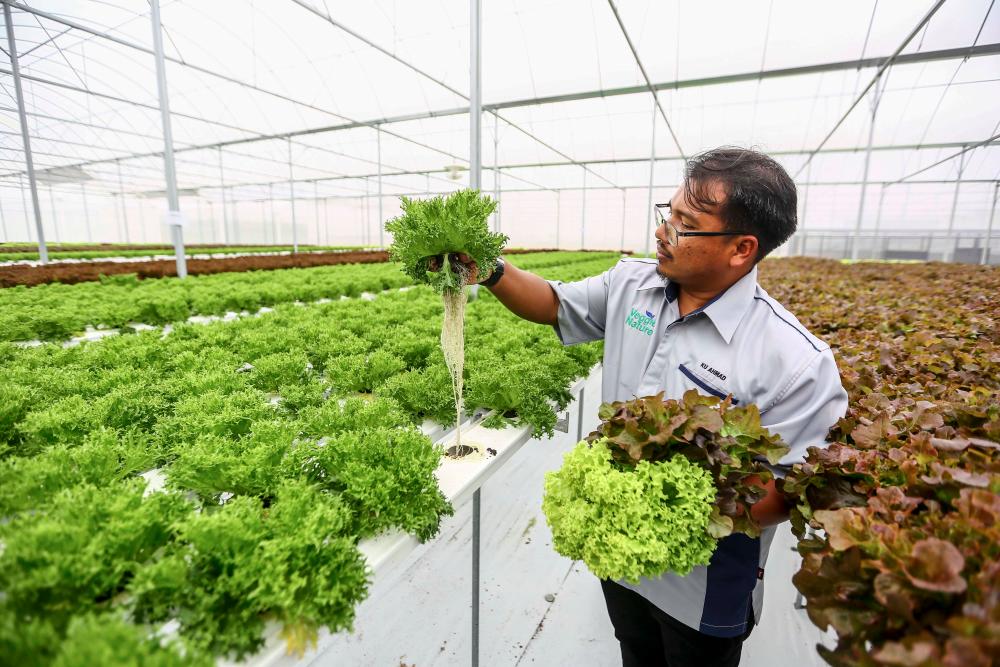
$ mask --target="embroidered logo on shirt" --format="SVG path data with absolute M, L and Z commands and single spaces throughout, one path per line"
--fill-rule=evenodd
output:
M 636 330 L 651 336 L 655 325 L 655 317 L 649 310 L 641 311 L 636 308 L 632 308 L 630 313 L 625 320 L 626 325 Z

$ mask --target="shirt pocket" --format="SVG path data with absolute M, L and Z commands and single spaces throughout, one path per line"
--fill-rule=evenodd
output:
M 684 364 L 678 364 L 678 370 L 695 389 L 702 393 L 714 396 L 724 400 L 731 392 L 719 379 L 696 368 L 688 366 Z M 734 395 L 731 400 L 733 405 L 739 405 L 740 401 L 738 397 Z

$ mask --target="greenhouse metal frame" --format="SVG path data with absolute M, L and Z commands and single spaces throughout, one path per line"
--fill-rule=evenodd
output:
M 800 234 L 842 238 L 847 256 L 858 258 L 861 236 L 879 235 L 886 198 L 897 209 L 900 190 L 911 187 L 953 186 L 947 212 L 947 225 L 910 225 L 884 237 L 887 241 L 905 231 L 915 238 L 933 238 L 937 228 L 953 234 L 963 186 L 995 196 L 998 176 L 979 165 L 994 164 L 999 135 L 994 131 L 987 136 L 968 138 L 959 141 L 879 142 L 875 140 L 879 93 L 896 68 L 934 63 L 959 64 L 936 102 L 928 127 L 933 123 L 947 95 L 956 96 L 956 78 L 966 61 L 996 62 L 1000 43 L 980 43 L 995 32 L 991 2 L 978 10 L 978 20 L 972 21 L 973 2 L 958 8 L 970 27 L 971 39 L 957 47 L 924 50 L 912 48 L 934 23 L 934 15 L 949 4 L 936 1 L 903 33 L 889 53 L 873 58 L 869 41 L 874 25 L 894 17 L 883 17 L 876 1 L 867 19 L 864 47 L 858 58 L 789 67 L 764 67 L 773 6 L 769 11 L 760 70 L 659 81 L 651 80 L 629 28 L 629 6 L 619 9 L 612 1 L 605 6 L 641 80 L 639 84 L 481 102 L 478 118 L 493 116 L 493 159 L 478 162 L 492 177 L 495 197 L 530 192 L 548 193 L 561 204 L 570 191 L 584 201 L 588 194 L 617 191 L 620 198 L 639 200 L 645 189 L 645 214 L 631 215 L 631 234 L 647 240 L 637 243 L 619 233 L 620 245 L 648 251 L 652 191 L 674 187 L 685 155 L 660 96 L 744 83 L 759 87 L 768 81 L 820 77 L 830 73 L 855 72 L 867 85 L 849 97 L 851 104 L 839 112 L 822 140 L 798 149 L 779 148 L 769 151 L 785 163 L 799 180 L 801 199 L 808 205 L 810 190 L 860 188 L 854 210 L 840 230 L 811 228 L 812 218 L 804 206 L 800 218 Z M 236 220 L 241 205 L 262 201 L 279 202 L 288 209 L 279 226 L 296 248 L 302 223 L 295 219 L 299 202 L 322 200 L 324 215 L 313 214 L 317 243 L 327 229 L 330 203 L 351 202 L 356 207 L 367 207 L 368 199 L 375 198 L 377 221 L 384 220 L 386 197 L 448 192 L 467 183 L 450 179 L 469 169 L 468 185 L 475 184 L 476 153 L 444 148 L 406 130 L 415 123 L 465 117 L 477 101 L 461 91 L 460 85 L 433 74 L 426 67 L 394 52 L 330 14 L 328 9 L 302 0 L 288 3 L 310 20 L 346 36 L 373 58 L 387 59 L 410 75 L 467 103 L 459 106 L 443 106 L 397 114 L 352 118 L 292 94 L 234 76 L 184 57 L 179 51 L 162 56 L 172 71 L 184 70 L 296 108 L 342 118 L 345 122 L 308 125 L 281 132 L 264 132 L 173 107 L 165 118 L 208 124 L 222 132 L 239 132 L 246 136 L 207 142 L 172 141 L 182 178 L 181 195 L 195 200 L 184 207 L 186 217 L 215 232 L 215 220 L 205 225 L 198 211 L 208 204 L 221 211 L 223 239 L 245 240 L 252 233 Z M 14 19 L 10 30 L 21 44 L 16 47 L 23 62 L 34 56 L 29 69 L 14 76 L 15 67 L 0 71 L 15 80 L 15 90 L 30 83 L 34 102 L 24 122 L 55 124 L 63 134 L 56 140 L 48 138 L 49 127 L 34 131 L 36 146 L 33 157 L 46 188 L 32 186 L 26 152 L 13 145 L 7 149 L 9 168 L 1 176 L 5 239 L 12 239 L 18 228 L 15 209 L 24 187 L 31 193 L 32 211 L 23 217 L 32 239 L 42 241 L 39 231 L 48 223 L 52 228 L 48 235 L 58 240 L 67 222 L 58 220 L 58 212 L 69 206 L 80 209 L 89 229 L 93 206 L 88 199 L 111 200 L 122 231 L 115 236 L 128 241 L 132 219 L 144 214 L 147 201 L 159 201 L 169 190 L 169 178 L 163 175 L 162 148 L 144 151 L 120 151 L 95 141 L 76 141 L 71 137 L 77 125 L 97 134 L 130 130 L 114 123 L 92 123 L 54 113 L 37 99 L 40 94 L 85 96 L 87 103 L 159 112 L 162 104 L 153 99 L 143 100 L 99 88 L 75 70 L 94 67 L 101 59 L 85 55 L 83 44 L 97 41 L 113 46 L 115 54 L 156 55 L 156 50 L 114 28 L 67 11 L 15 2 L 3 3 Z M 644 95 L 654 99 L 653 124 L 647 120 L 647 138 L 652 137 L 646 156 L 630 155 L 596 158 L 562 149 L 536 129 L 505 114 L 520 109 L 538 110 L 619 97 L 631 101 Z M 366 129 L 374 130 L 375 159 L 335 148 L 304 143 L 313 134 L 335 141 L 339 133 Z M 828 158 L 840 155 L 863 158 L 862 174 L 847 178 L 816 177 L 812 165 L 816 156 Z M 869 165 L 875 153 L 920 155 L 918 166 L 888 177 L 870 173 Z M 440 163 L 419 167 L 401 167 L 383 153 L 383 134 L 387 141 L 400 142 Z M 867 116 L 868 140 L 851 145 L 831 146 L 829 141 L 848 118 Z M 552 157 L 544 160 L 503 160 L 501 134 L 512 135 Z M 978 260 L 989 262 L 989 242 L 993 234 L 985 202 L 979 202 L 980 228 L 974 231 L 961 224 L 961 236 L 984 248 Z M 245 150 L 285 143 L 282 157 L 276 149 L 259 159 L 272 175 L 226 166 L 224 162 L 258 158 Z M 320 175 L 321 169 L 296 156 L 296 151 L 350 161 L 354 169 Z M 67 64 L 78 80 L 64 72 L 35 73 L 49 60 Z M 157 132 L 135 132 L 137 140 L 162 142 L 163 123 Z M 363 242 L 377 243 L 370 216 L 364 225 Z M 580 209 L 580 226 L 587 227 L 587 206 L 573 204 Z M 954 256 L 956 245 L 940 250 L 944 260 Z M 598 246 L 582 232 L 580 246 Z M 808 245 L 803 239 L 795 239 L 787 251 Z M 964 85 L 982 89 L 996 84 L 988 81 Z M 508 213 L 505 229 L 517 230 L 517 224 Z M 385 244 L 381 224 L 376 224 L 378 245 Z M 666 127 L 657 147 L 655 124 Z M 978 158 L 974 176 L 968 173 L 970 158 Z M 645 167 L 648 179 L 635 178 L 640 165 Z M 573 235 L 551 235 L 564 245 Z M 616 175 L 630 164 L 632 177 Z M 42 216 L 42 203 L 47 197 L 50 211 Z M 138 230 L 146 234 L 150 228 L 143 219 Z M 868 115 L 860 107 L 866 98 L 870 100 Z M 470 95 L 476 97 L 477 88 L 470 80 Z M 285 161 L 286 175 L 275 173 Z M 627 227 L 624 213 L 616 226 Z M 881 11 L 887 15 L 899 8 L 886 9 L 884 2 Z M 215 153 L 217 165 L 210 164 L 210 154 Z M 63 205 L 56 206 L 54 189 Z M 91 159 L 76 159 L 90 151 Z M 141 10 L 131 18 L 137 25 Z M 176 12 L 183 3 L 170 3 Z M 239 7 L 222 8 L 223 14 Z M 273 218 L 266 220 L 274 232 Z

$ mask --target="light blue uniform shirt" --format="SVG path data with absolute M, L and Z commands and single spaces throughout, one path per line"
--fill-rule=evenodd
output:
M 802 460 L 808 446 L 823 446 L 827 432 L 846 411 L 847 400 L 831 350 L 758 285 L 756 268 L 705 306 L 680 319 L 676 287 L 656 274 L 656 259 L 625 258 L 604 274 L 573 283 L 550 282 L 560 302 L 556 332 L 564 345 L 604 339 L 602 402 L 624 401 L 664 391 L 666 398 L 678 399 L 689 389 L 721 397 L 732 394 L 735 405 L 757 404 L 763 426 L 780 435 L 791 449 L 781 462 L 783 467 Z M 731 637 L 745 633 L 750 604 L 759 622 L 763 599 L 763 572 L 774 530 L 771 526 L 757 540 L 738 533 L 721 540 L 708 566 L 697 567 L 685 577 L 669 573 L 633 585 L 621 582 L 685 625 L 712 636 Z

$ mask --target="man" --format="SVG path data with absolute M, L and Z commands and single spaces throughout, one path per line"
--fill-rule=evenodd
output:
M 802 459 L 807 446 L 822 445 L 829 428 L 846 412 L 847 400 L 830 348 L 810 333 L 758 285 L 756 263 L 794 234 L 796 223 L 796 189 L 785 170 L 765 154 L 738 148 L 721 148 L 701 154 L 688 162 L 683 183 L 668 204 L 657 204 L 656 259 L 626 258 L 602 275 L 570 284 L 548 281 L 500 261 L 483 282 L 506 307 L 527 320 L 553 326 L 564 345 L 605 339 L 602 398 L 606 403 L 665 392 L 667 398 L 680 398 L 688 388 L 722 397 L 732 394 L 735 405 L 757 404 L 763 425 L 782 436 L 792 449 L 774 472 Z M 708 566 L 698 567 L 685 578 L 669 573 L 633 585 L 602 580 L 601 584 L 625 666 L 738 665 L 742 644 L 762 612 L 764 565 L 776 525 L 787 518 L 787 509 L 770 481 L 765 498 L 751 509 L 754 517 L 767 527 L 757 540 L 738 533 L 721 540 Z

